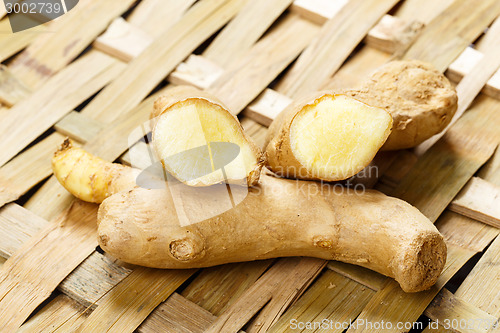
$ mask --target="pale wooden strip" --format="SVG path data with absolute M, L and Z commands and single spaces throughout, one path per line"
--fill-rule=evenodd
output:
M 46 226 L 48 222 L 29 211 L 14 203 L 12 203 L 0 209 L 0 234 L 2 235 L 0 251 L 0 256 L 7 259 L 14 253 L 37 232 Z
M 21 327 L 16 333 L 44 333 L 65 332 L 69 332 L 77 328 L 84 321 L 88 314 L 83 306 L 75 302 L 65 295 L 59 295 L 39 311 L 25 323 Z
M 448 244 L 452 244 L 477 252 L 482 252 L 491 242 L 499 234 L 500 230 L 467 217 L 450 211 L 445 211 L 440 217 L 436 223 L 436 226 L 442 234 Z
M 386 14 L 380 20 L 368 33 L 365 39 L 367 44 L 380 50 L 391 53 L 404 50 L 414 39 L 423 27 L 423 24 L 414 17 L 409 17 L 404 19 Z M 336 16 L 348 2 L 347 0 L 295 0 L 291 9 L 300 15 L 320 25 L 324 24 L 329 20 Z
M 389 53 L 401 53 L 411 44 L 418 34 L 423 28 L 423 23 L 412 21 L 406 21 L 394 16 L 388 15 L 384 15 L 377 25 L 371 29 L 365 39 L 365 42 L 369 45 L 379 50 Z
M 206 332 L 237 331 L 242 327 L 264 306 L 257 319 L 258 327 L 253 328 L 257 331 L 265 330 L 273 324 L 290 303 L 294 301 L 314 279 L 316 275 L 320 273 L 326 262 L 322 260 L 310 258 L 286 258 L 280 260 L 274 265 L 236 301 L 225 311 L 221 314 L 217 320 Z M 282 283 L 285 279 L 287 283 Z
M 290 11 L 295 12 L 319 25 L 323 25 L 327 21 L 332 18 L 347 4 L 349 0 L 329 0 L 331 1 L 323 0 L 294 0 Z
M 151 36 L 133 25 L 128 23 L 123 18 L 119 17 L 113 21 L 104 34 L 103 34 L 96 39 L 93 45 L 96 49 L 113 56 L 125 62 L 128 62 L 141 54 L 154 40 Z
M 131 273 L 131 270 L 117 265 L 113 261 L 97 252 L 95 252 L 87 258 L 59 284 L 57 288 L 86 307 L 93 307 L 105 293 Z M 29 211 L 13 203 L 0 209 L 0 229 L 2 236 L 0 244 L 0 257 L 4 258 L 8 258 L 22 247 L 22 245 L 37 234 L 40 230 L 48 225 L 48 222 Z
M 200 0 L 178 22 L 158 38 L 132 62 L 127 67 L 121 74 L 98 95 L 92 101 L 82 112 L 100 121 L 109 122 L 135 107 L 144 98 L 185 58 L 200 44 L 215 32 L 240 10 L 245 1 L 239 0 Z
M 0 19 L 4 17 L 7 13 L 5 6 L 5 5 L 0 4 Z
M 158 306 L 155 310 L 141 325 L 137 330 L 140 333 L 155 333 L 159 332 L 170 333 L 203 333 L 217 319 L 213 314 L 189 301 L 185 298 L 174 292 L 166 301 Z
M 96 92 L 123 70 L 123 64 L 104 54 L 91 51 L 48 80 L 43 87 L 35 92 L 29 98 L 13 106 L 9 113 L 9 117 L 4 118 L 0 125 L 0 137 L 4 146 L 0 155 L 0 165 L 4 164 L 45 131 L 62 117 L 87 98 Z M 94 70 L 88 70 L 89 66 Z
M 0 62 L 4 61 L 15 54 L 23 49 L 36 39 L 40 34 L 45 32 L 50 24 L 39 25 L 28 30 L 15 33 L 12 33 L 9 20 L 8 18 L 3 18 L 5 19 L 0 20 Z M 0 8 L 3 6 L 0 2 Z
M 465 48 L 479 36 L 482 32 L 500 13 L 500 2 L 493 0 L 476 1 L 462 0 L 455 0 L 449 7 L 436 17 L 423 29 L 418 38 L 403 56 L 406 59 L 417 59 L 431 63 L 439 70 L 444 71 L 460 54 Z
M 440 139 L 446 132 L 466 111 L 491 77 L 497 70 L 500 66 L 500 57 L 498 56 L 500 53 L 500 19 L 497 19 L 496 22 L 488 32 L 488 36 L 490 33 L 494 37 L 492 43 L 484 51 L 484 57 L 465 75 L 456 88 L 458 97 L 458 108 L 449 125 L 440 133 L 427 140 L 420 145 L 417 150 L 418 153 L 422 153 Z
M 493 184 L 500 187 L 500 150 L 497 146 L 495 153 L 491 159 L 485 164 L 477 174 L 480 178 L 484 179 Z
M 101 302 L 101 298 L 110 290 L 130 274 L 132 270 L 115 263 L 115 259 L 110 258 L 97 252 L 94 252 L 86 259 L 59 284 L 58 289 L 68 296 L 75 300 L 86 307 L 94 308 Z
M 479 168 L 483 164 L 491 157 L 499 142 L 498 129 L 500 122 L 500 115 L 497 111 L 497 101 L 485 96 L 480 96 L 472 108 L 459 119 L 442 138 L 423 155 L 404 178 L 394 192 L 390 194 L 403 199 L 420 209 L 431 221 L 435 221 L 461 189 Z
M 323 26 L 319 36 L 315 38 L 299 58 L 285 78 L 278 85 L 280 91 L 291 97 L 295 96 L 299 93 L 304 93 L 316 90 L 331 76 L 336 72 L 354 49 L 381 17 L 398 2 L 394 0 L 372 1 L 351 0 L 330 20 Z
M 497 318 L 500 318 L 500 290 L 498 287 L 498 277 L 500 273 L 500 237 L 497 237 L 489 247 L 487 251 L 483 255 L 479 261 L 468 275 L 455 294 L 458 297 L 476 306 Z
M 449 209 L 455 212 L 482 222 L 495 227 L 500 228 L 500 187 L 494 185 L 486 181 L 476 177 L 473 177 L 450 204 Z
M 299 330 L 295 327 L 299 323 L 311 323 L 317 322 L 319 324 L 332 321 L 333 323 L 354 321 L 357 315 L 368 302 L 375 292 L 369 289 L 365 288 L 361 285 L 334 272 L 326 270 L 318 279 L 297 302 L 291 307 L 285 313 L 273 327 L 268 332 L 284 332 L 290 330 Z M 342 328 L 342 326 L 336 327 L 327 325 L 326 330 L 321 330 L 321 327 L 314 327 L 312 323 L 307 331 L 322 332 L 320 331 L 335 332 L 343 332 L 347 327 Z
M 388 280 L 388 283 L 373 296 L 358 317 L 358 321 L 362 320 L 373 323 L 383 321 L 392 323 L 392 328 L 384 327 L 377 328 L 364 325 L 360 325 L 356 327 L 352 327 L 346 332 L 401 332 L 397 328 L 397 322 L 413 322 L 417 320 L 420 315 L 445 284 L 475 253 L 475 252 L 451 245 L 448 245 L 448 256 L 444 271 L 437 281 L 436 285 L 427 291 L 409 294 L 402 291 L 398 284 L 392 280 Z
M 230 264 L 218 267 L 206 268 L 183 290 L 182 295 L 191 301 L 207 310 L 211 313 L 217 316 L 224 312 L 230 306 L 257 280 L 272 263 L 272 260 Z
M 53 126 L 58 132 L 82 143 L 87 142 L 96 137 L 105 125 L 79 112 L 72 111 Z
M 160 303 L 164 301 L 187 279 L 196 271 L 194 270 L 158 270 L 140 267 L 134 270 L 131 274 L 115 287 L 101 300 L 100 304 L 85 321 L 76 332 L 133 332 L 149 315 Z
M 29 87 L 34 88 L 38 86 L 69 63 L 85 49 L 107 26 L 113 19 L 126 11 L 135 0 L 116 0 L 104 1 L 80 0 L 78 6 L 57 20 L 53 21 L 50 28 L 54 33 L 40 34 L 37 39 L 12 62 L 9 67 L 16 77 Z
M 161 35 L 174 24 L 181 19 L 185 12 L 196 0 L 142 0 L 126 20 L 134 26 L 139 27 L 147 34 L 157 39 Z
M 432 0 L 406 0 L 402 2 L 398 8 L 395 15 L 405 20 L 415 20 L 427 24 L 431 22 L 434 18 L 440 14 L 456 0 L 442 0 L 438 1 Z
M 330 261 L 327 266 L 331 270 L 363 285 L 375 291 L 381 289 L 386 282 L 387 279 L 388 278 L 376 272 L 363 267 L 358 266 L 336 261 Z
M 434 299 L 424 313 L 428 317 L 434 321 L 443 324 L 449 322 L 451 327 L 451 323 L 456 322 L 455 328 L 456 327 L 461 331 L 465 332 L 484 333 L 488 332 L 489 326 L 497 321 L 497 317 L 491 315 L 468 302 L 454 295 L 446 289 L 443 289 Z
M 30 91 L 23 83 L 16 79 L 16 77 L 10 72 L 6 66 L 0 65 L 0 101 L 4 106 L 10 107 L 15 104 L 22 99 L 29 95 Z
M 447 76 L 452 80 L 456 82 L 460 82 L 464 76 L 471 72 L 472 69 L 483 59 L 484 55 L 481 51 L 476 50 L 471 47 L 467 47 L 457 59 L 451 64 L 446 73 Z M 500 97 L 500 70 L 497 70 L 489 79 L 481 92 L 482 92 L 489 96 L 499 99 Z M 498 35 L 488 34 L 486 36 L 494 36 L 492 39 Z M 495 45 L 493 44 L 486 43 L 482 45 Z
M 55 221 L 49 224 L 20 248 L 4 265 L 0 274 L 0 326 L 7 331 L 17 330 L 28 317 L 52 292 L 65 277 L 88 256 L 94 251 L 97 244 L 96 237 L 96 219 L 97 205 L 80 202 L 75 202 L 68 210 Z
M 52 172 L 50 161 L 53 153 L 56 149 L 64 140 L 64 136 L 57 133 L 53 133 L 43 140 L 37 143 L 15 158 L 0 168 L 0 208 L 7 203 L 17 200 L 29 191 L 32 187 L 45 178 L 50 176 Z
M 194 55 L 190 55 L 186 60 L 178 65 L 175 70 L 168 76 L 168 80 L 172 83 L 178 85 L 184 85 L 186 84 L 191 85 L 200 89 L 206 89 L 212 85 L 224 72 L 224 69 L 213 62 L 202 56 Z
M 227 26 L 214 40 L 203 53 L 204 57 L 223 67 L 227 67 L 244 56 L 246 52 L 284 11 L 292 2 L 292 0 L 277 0 L 273 1 L 263 0 L 253 0 L 248 2 Z
M 265 126 L 269 127 L 272 122 L 277 116 L 282 111 L 292 102 L 292 99 L 271 89 L 266 89 L 245 109 L 244 115 L 252 119 Z
M 223 101 L 234 114 L 238 114 L 242 110 L 264 90 L 266 86 L 274 80 L 297 56 L 307 45 L 312 37 L 317 33 L 317 27 L 308 21 L 296 17 L 292 15 L 284 18 L 275 29 L 257 43 L 244 57 L 225 72 L 208 90 Z

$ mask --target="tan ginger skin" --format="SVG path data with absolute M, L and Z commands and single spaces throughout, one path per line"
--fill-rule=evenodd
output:
M 394 124 L 391 134 L 381 150 L 397 150 L 415 147 L 424 141 L 444 130 L 451 121 L 457 109 L 458 98 L 455 90 L 447 78 L 430 64 L 415 60 L 409 61 L 392 61 L 381 67 L 357 90 L 349 90 L 342 92 L 367 104 L 384 108 L 391 114 L 394 120 Z
M 229 263 L 290 256 L 307 256 L 341 261 L 362 266 L 394 278 L 405 292 L 416 292 L 428 289 L 435 283 L 443 268 L 446 260 L 446 246 L 442 236 L 431 222 L 414 207 L 403 201 L 372 190 L 362 194 L 348 193 L 338 194 L 316 182 L 279 179 L 263 174 L 259 185 L 250 189 L 247 197 L 234 208 L 218 215 L 187 226 L 180 226 L 172 196 L 168 190 L 152 190 L 137 188 L 110 196 L 100 206 L 98 216 L 100 245 L 107 252 L 125 262 L 149 267 L 175 269 L 206 267 Z M 202 207 L 214 207 L 228 197 L 225 185 L 218 185 L 207 188 L 194 188 L 182 185 L 184 189 L 181 197 L 185 205 L 184 209 L 194 215 L 207 213 Z

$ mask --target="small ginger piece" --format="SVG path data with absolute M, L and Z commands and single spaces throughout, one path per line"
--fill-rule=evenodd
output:
M 390 62 L 379 68 L 359 89 L 346 91 L 344 93 L 368 104 L 384 108 L 392 115 L 394 122 L 392 132 L 381 150 L 395 150 L 415 147 L 429 138 L 445 129 L 450 122 L 457 109 L 457 93 L 447 78 L 430 64 L 415 60 L 409 61 L 396 61 Z
M 151 116 L 153 127 L 153 145 L 158 156 L 167 171 L 180 181 L 191 186 L 207 186 L 224 182 L 251 186 L 257 183 L 263 163 L 263 156 L 260 150 L 244 132 L 237 118 L 227 110 L 224 104 L 209 94 L 190 87 L 183 86 L 171 89 L 167 95 L 162 97 L 156 101 L 154 110 Z
M 297 101 L 288 106 L 271 124 L 266 141 L 266 166 L 277 175 L 302 179 L 314 179 L 330 181 L 344 180 L 356 174 L 368 165 L 390 134 L 392 125 L 392 117 L 388 112 L 381 108 L 371 106 L 345 95 L 321 92 Z
M 109 196 L 120 191 L 133 188 L 136 184 L 135 179 L 138 174 L 138 170 L 115 163 L 108 162 L 98 157 L 94 156 L 83 149 L 73 146 L 70 140 L 66 139 L 59 149 L 55 153 L 52 159 L 52 168 L 55 176 L 63 187 L 76 197 L 84 201 L 96 203 L 100 203 Z

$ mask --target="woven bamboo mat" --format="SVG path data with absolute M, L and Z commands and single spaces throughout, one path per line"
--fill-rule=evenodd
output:
M 4 7 L 0 5 L 0 233 L 0 332 L 285 332 L 487 332 L 500 316 L 500 149 L 500 4 L 498 0 L 150 0 L 80 0 L 76 7 L 58 19 L 24 32 L 12 34 Z M 377 67 L 394 58 L 425 60 L 432 63 L 458 85 L 459 109 L 448 131 L 414 150 L 379 154 L 374 161 L 380 171 L 374 177 L 358 181 L 417 206 L 438 227 L 448 243 L 447 266 L 435 287 L 423 293 L 405 294 L 393 280 L 357 266 L 308 258 L 288 258 L 226 265 L 199 270 L 177 271 L 135 267 L 117 261 L 98 249 L 96 237 L 96 205 L 80 202 L 67 193 L 52 176 L 49 158 L 66 135 L 89 151 L 105 159 L 131 164 L 130 144 L 149 166 L 148 146 L 134 129 L 147 120 L 155 98 L 174 85 L 189 84 L 209 91 L 225 102 L 238 115 L 246 131 L 262 146 L 267 128 L 273 119 L 295 96 L 320 89 L 353 88 Z

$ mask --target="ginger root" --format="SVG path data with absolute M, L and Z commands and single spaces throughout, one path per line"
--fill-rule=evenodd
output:
M 368 104 L 384 108 L 391 114 L 394 120 L 394 126 L 391 134 L 381 150 L 395 150 L 415 147 L 429 138 L 445 129 L 450 122 L 457 109 L 457 93 L 446 77 L 430 64 L 415 60 L 410 61 L 396 61 L 390 62 L 381 67 L 357 90 L 349 90 L 344 93 Z
M 156 101 L 154 110 L 151 115 L 153 126 L 153 145 L 158 156 L 168 172 L 185 184 L 192 186 L 207 186 L 223 182 L 232 184 L 253 185 L 257 183 L 263 163 L 263 155 L 261 151 L 245 133 L 236 117 L 228 111 L 224 104 L 211 95 L 191 87 L 181 86 L 170 90 L 168 95 L 161 97 Z
M 260 184 L 250 189 L 243 202 L 219 215 L 202 219 L 205 213 L 227 197 L 228 193 L 224 185 L 201 188 L 195 188 L 179 184 L 184 187 L 173 195 L 173 191 L 137 188 L 110 196 L 100 206 L 98 215 L 99 229 L 99 243 L 104 250 L 119 259 L 132 264 L 158 268 L 179 269 L 205 267 L 228 263 L 288 256 L 308 256 L 331 260 L 337 260 L 362 266 L 394 278 L 405 292 L 417 292 L 430 288 L 436 281 L 444 266 L 446 258 L 446 246 L 442 236 L 431 222 L 414 207 L 401 200 L 389 197 L 379 192 L 371 190 L 364 193 L 337 193 L 329 186 L 310 181 L 294 181 L 262 175 Z M 179 222 L 178 213 L 181 208 L 195 215 L 193 219 L 200 222 L 182 226 Z M 237 187 L 237 191 L 248 191 L 243 187 Z
M 135 186 L 135 179 L 139 172 L 138 170 L 115 163 L 111 163 L 93 155 L 78 147 L 74 147 L 69 139 L 66 139 L 61 146 L 55 153 L 52 159 L 52 168 L 55 176 L 63 187 L 76 197 L 84 201 L 96 203 L 101 203 L 104 199 L 113 194 Z
M 320 92 L 292 103 L 274 120 L 269 129 L 266 140 L 266 166 L 277 175 L 300 179 L 314 179 L 330 181 L 344 180 L 356 174 L 368 165 L 389 136 L 393 121 L 391 116 L 388 112 L 381 108 L 371 106 L 345 95 L 337 95 L 325 92 Z

